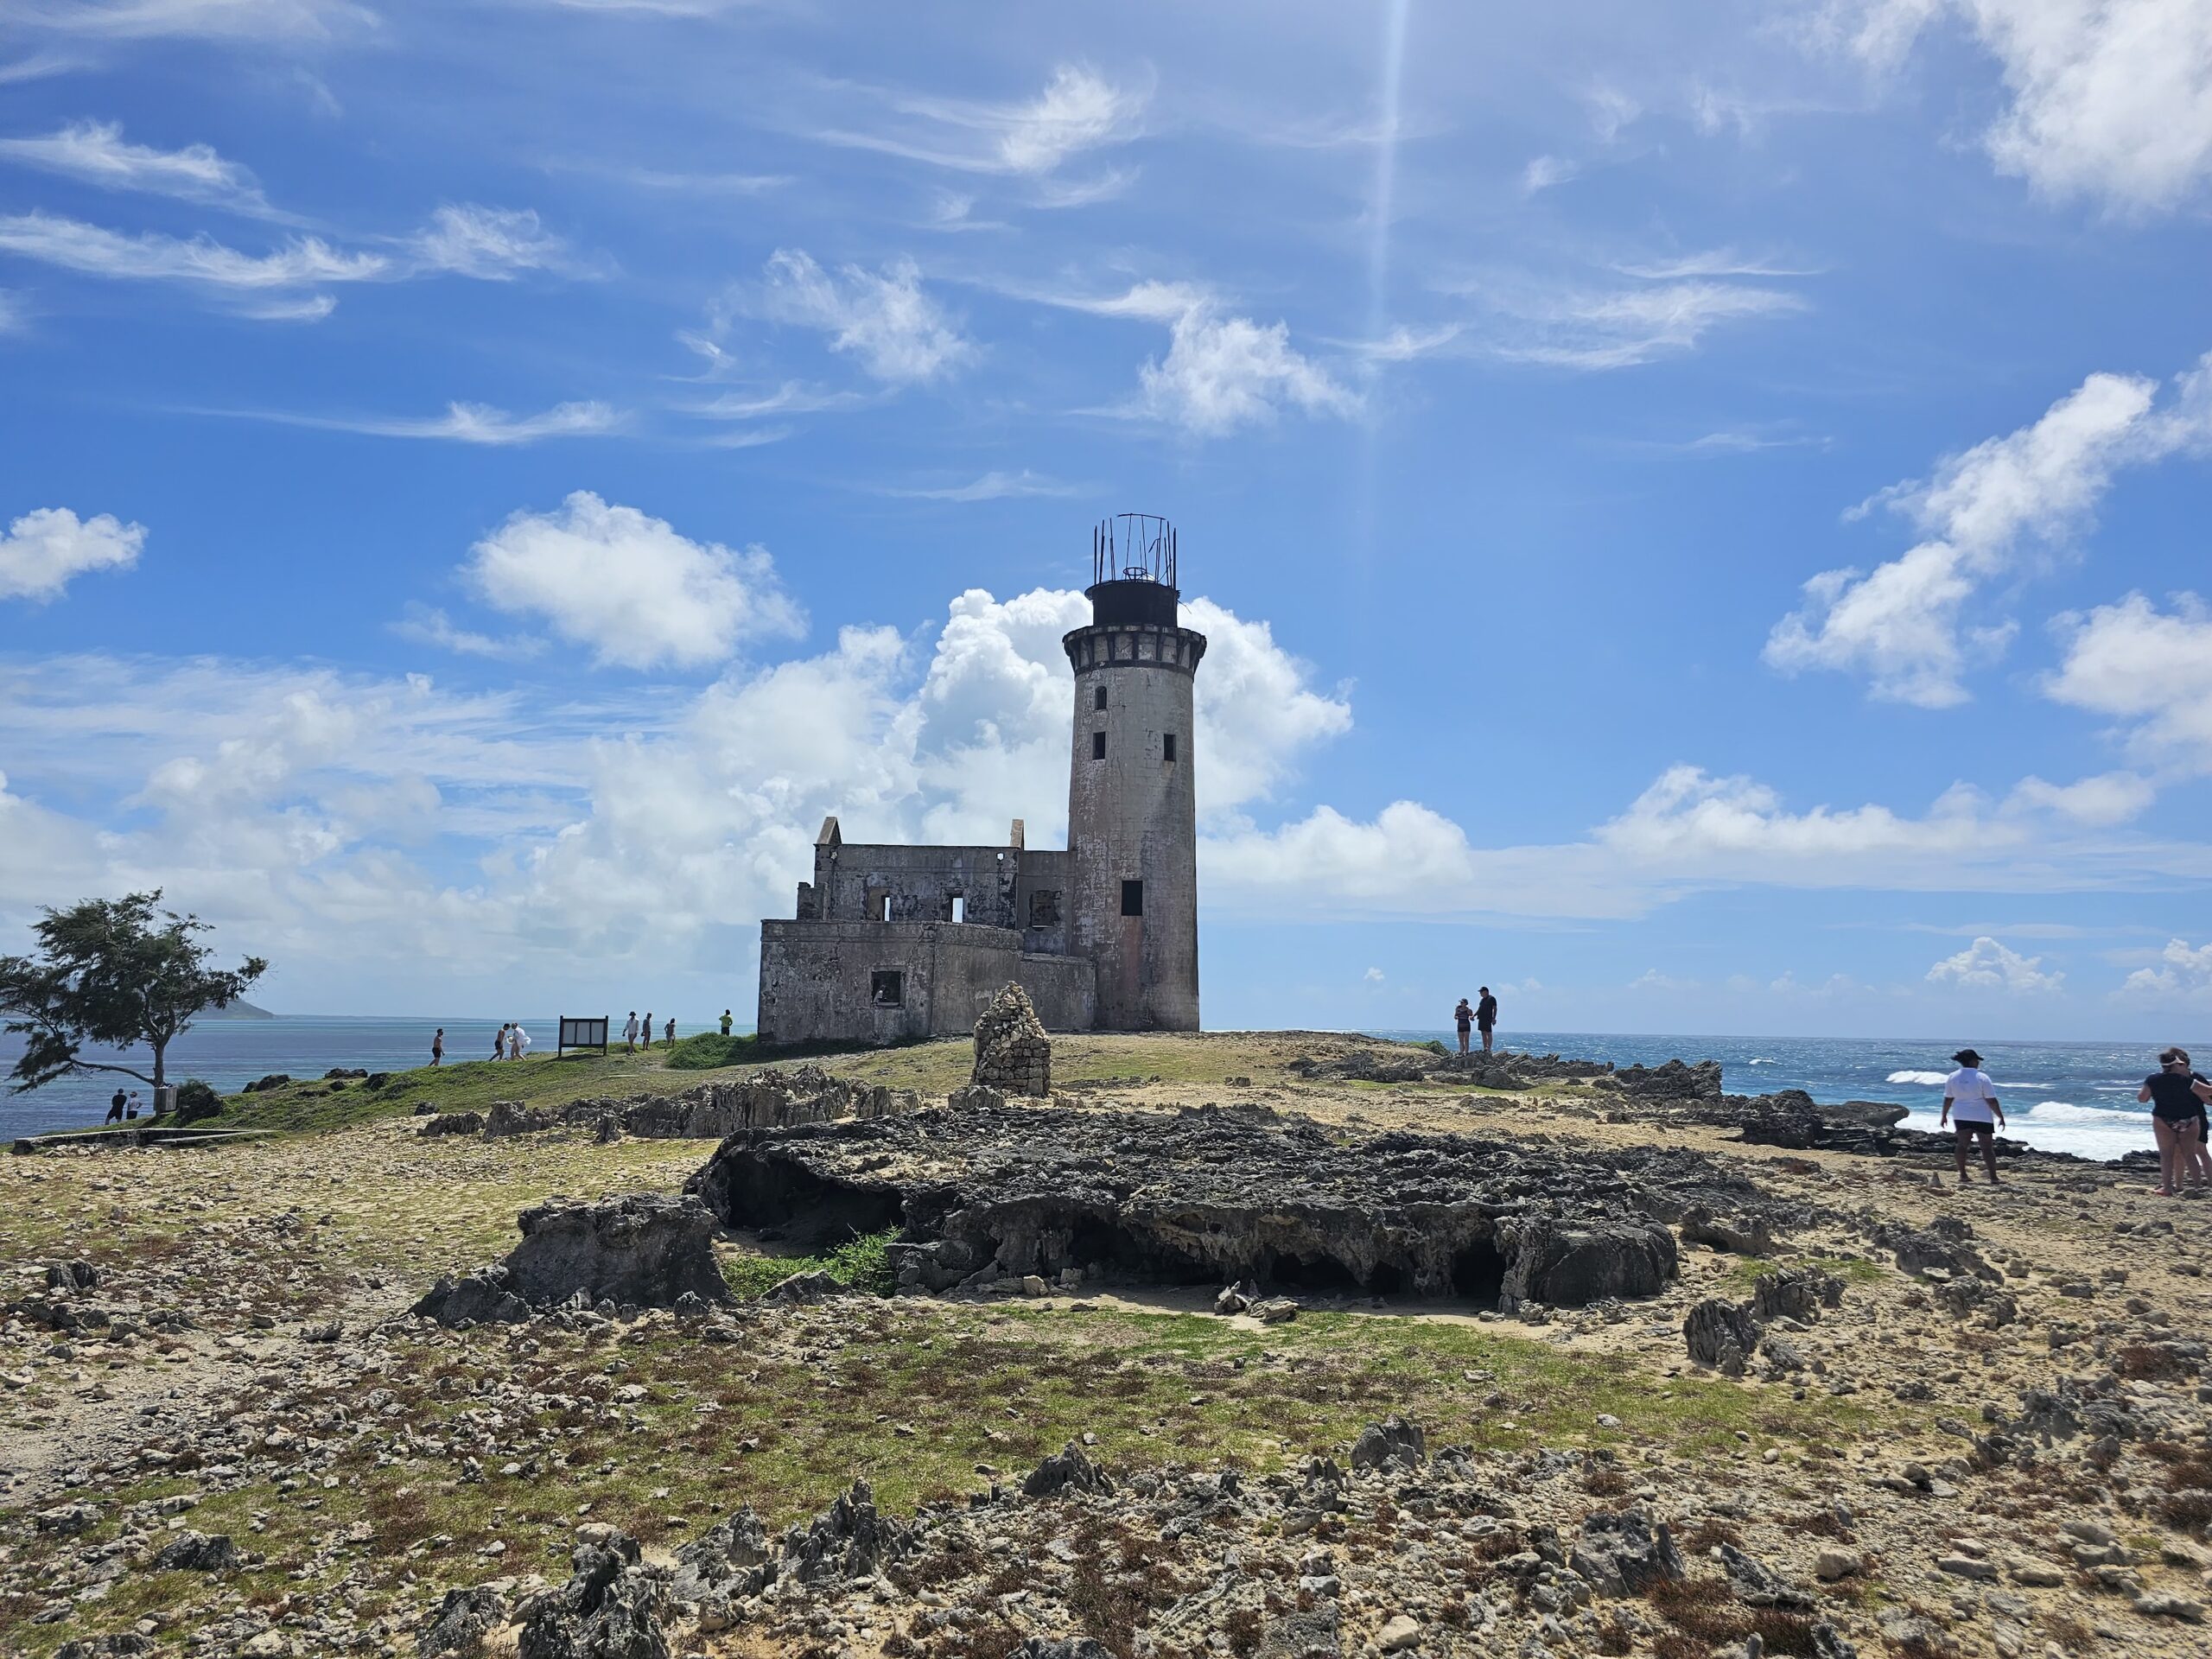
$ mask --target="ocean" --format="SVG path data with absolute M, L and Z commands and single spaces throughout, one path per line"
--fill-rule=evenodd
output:
M 1939 1126 L 1942 1080 L 1955 1066 L 1949 1056 L 1963 1045 L 1960 1039 L 1797 1039 L 1627 1034 L 1502 1031 L 1499 1046 L 1519 1051 L 1651 1065 L 1672 1058 L 1720 1060 L 1726 1092 L 1751 1096 L 1800 1088 L 1821 1103 L 1861 1100 L 1901 1104 L 1911 1109 L 1904 1128 L 1933 1131 Z M 2134 1150 L 2156 1150 L 2148 1107 L 2134 1098 L 2145 1076 L 2156 1070 L 2157 1045 L 2099 1042 L 2031 1043 L 1974 1040 L 2008 1119 L 2007 1137 L 2037 1147 L 2107 1161 Z M 1392 1030 L 1375 1034 L 1416 1039 L 1435 1036 L 1455 1046 L 1455 1033 Z M 2212 1058 L 2212 1042 L 2185 1046 Z
M 1753 1095 L 1796 1087 L 1827 1103 L 1854 1099 L 1894 1103 L 1911 1108 L 1908 1128 L 1935 1129 L 1954 1041 L 1927 1039 L 1823 1039 L 1510 1031 L 1501 1033 L 1502 1046 L 1522 1051 L 1649 1065 L 1673 1058 L 1720 1060 L 1728 1092 Z M 2133 1098 L 2144 1077 L 2155 1068 L 2155 1046 L 2136 1044 L 1979 1042 L 2010 1120 L 2009 1135 L 2035 1146 L 2105 1160 L 2154 1147 L 2147 1109 Z M 313 1077 L 334 1067 L 400 1071 L 425 1064 L 435 1019 L 281 1016 L 265 1020 L 208 1021 L 190 1029 L 170 1050 L 170 1075 L 202 1077 L 226 1093 L 272 1071 Z M 99 1125 L 118 1078 L 99 1075 L 65 1079 L 25 1095 L 0 1094 L 0 1138 Z M 488 1058 L 499 1020 L 444 1020 L 448 1059 Z M 552 1047 L 556 1020 L 524 1018 L 537 1052 Z M 1400 1039 L 1456 1040 L 1450 1031 L 1397 1031 L 1373 1034 Z M 16 1039 L 0 1036 L 0 1072 L 11 1066 L 21 1048 Z M 709 1027 L 678 1019 L 680 1036 Z M 2199 1050 L 2212 1058 L 2212 1040 Z

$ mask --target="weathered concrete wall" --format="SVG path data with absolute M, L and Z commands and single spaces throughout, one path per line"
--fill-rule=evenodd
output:
M 952 895 L 963 898 L 965 923 L 1001 928 L 1020 928 L 1024 923 L 1015 903 L 1021 852 L 1013 847 L 916 846 L 846 843 L 816 847 L 816 880 L 799 893 L 803 912 L 811 898 L 813 918 L 830 921 L 948 922 L 953 919 Z
M 1018 980 L 1030 998 L 1039 1020 L 1049 1031 L 1086 1031 L 1096 1027 L 1096 1003 L 1094 966 L 1087 958 L 1026 952 L 1020 957 Z
M 1075 673 L 1069 821 L 1072 872 L 1070 950 L 1095 962 L 1098 1028 L 1196 1030 L 1199 1024 L 1196 905 L 1193 674 L 1207 645 L 1204 636 L 1186 629 L 1133 625 L 1096 626 L 1071 632 L 1063 640 Z M 1141 915 L 1124 915 L 1124 882 L 1141 881 Z
M 1025 850 L 1020 855 L 1016 895 L 1016 908 L 1027 953 L 1063 955 L 1068 953 L 1071 931 L 1068 920 L 1072 896 L 1073 868 L 1069 853 L 1063 850 Z
M 937 922 L 874 923 L 857 920 L 763 922 L 758 1027 L 764 1042 L 855 1041 L 886 1044 L 933 1036 L 968 1033 L 995 991 L 1009 980 L 1020 978 L 1021 935 L 1012 929 Z M 883 976 L 897 975 L 895 988 Z

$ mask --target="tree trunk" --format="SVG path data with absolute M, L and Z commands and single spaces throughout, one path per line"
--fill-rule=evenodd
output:
M 153 1086 L 157 1091 L 163 1086 L 165 1079 L 164 1063 L 166 1039 L 154 1039 L 151 1044 L 154 1059 L 153 1069 Z M 159 1096 L 157 1092 L 156 1108 L 157 1111 Z

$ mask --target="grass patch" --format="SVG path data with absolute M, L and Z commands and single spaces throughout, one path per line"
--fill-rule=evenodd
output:
M 899 1235 L 896 1228 L 856 1236 L 826 1254 L 802 1256 L 774 1256 L 750 1254 L 728 1255 L 721 1262 L 724 1281 L 741 1300 L 754 1300 L 786 1280 L 801 1273 L 826 1272 L 837 1284 L 854 1291 L 887 1296 L 896 1287 L 887 1252 Z
M 1840 1279 L 1847 1285 L 1862 1287 L 1879 1284 L 1894 1276 L 1892 1270 L 1872 1260 L 1854 1256 L 1819 1256 L 1782 1261 L 1740 1257 L 1730 1262 L 1729 1277 L 1747 1292 L 1762 1279 L 1785 1268 L 1806 1268 L 1820 1269 Z
M 750 1033 L 725 1034 L 710 1031 L 681 1039 L 667 1054 L 664 1063 L 668 1070 L 683 1071 L 712 1070 L 758 1060 L 763 1058 L 757 1037 Z

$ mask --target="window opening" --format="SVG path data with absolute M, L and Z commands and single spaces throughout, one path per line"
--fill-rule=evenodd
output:
M 1094 708 L 1099 711 L 1103 711 L 1108 708 L 1107 689 L 1103 685 L 1096 687 Z
M 1092 735 L 1092 758 L 1096 760 L 1105 759 L 1106 752 L 1106 733 L 1103 730 L 1096 730 Z
M 878 904 L 879 912 L 878 919 L 888 923 L 892 918 L 892 897 L 887 893 L 880 895 Z
M 963 923 L 966 920 L 964 894 L 954 893 L 950 896 L 950 920 L 955 923 Z
M 903 973 L 899 970 L 880 970 L 872 972 L 871 994 L 873 1004 L 879 1007 L 899 1007 L 903 1006 Z
M 1177 759 L 1177 734 L 1171 733 L 1163 734 L 1163 760 L 1167 763 L 1174 763 Z
M 1060 919 L 1060 906 L 1061 894 L 1059 890 L 1037 890 L 1031 893 L 1029 905 L 1029 925 L 1033 928 L 1046 928 L 1057 925 Z
M 1141 917 L 1143 913 L 1143 884 L 1141 880 L 1124 880 L 1122 883 L 1122 914 L 1126 917 Z

